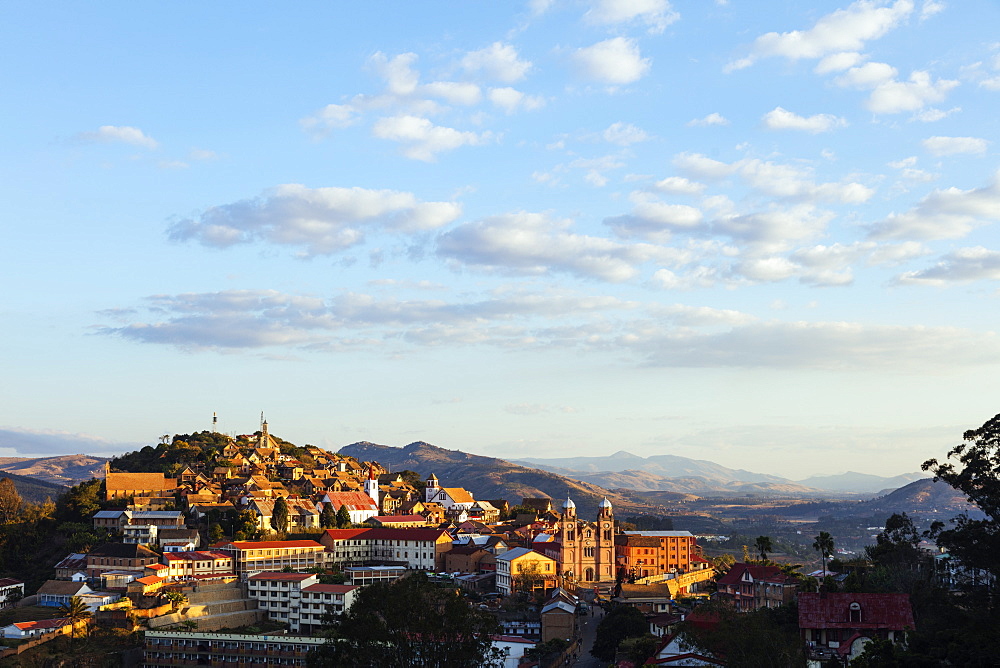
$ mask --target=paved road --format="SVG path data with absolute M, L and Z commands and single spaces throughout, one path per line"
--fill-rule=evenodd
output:
M 596 629 L 604 615 L 604 610 L 597 606 L 592 606 L 593 615 L 588 615 L 581 618 L 582 633 L 581 650 L 580 655 L 573 666 L 579 668 L 606 668 L 606 663 L 592 656 L 590 653 L 596 633 Z

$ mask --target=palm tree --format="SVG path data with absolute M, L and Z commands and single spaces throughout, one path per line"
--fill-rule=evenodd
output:
M 773 548 L 771 540 L 769 536 L 758 536 L 755 541 L 755 548 L 760 556 L 761 561 L 762 563 L 767 561 L 767 554 L 773 551 Z
M 827 574 L 827 560 L 834 550 L 834 541 L 832 535 L 826 531 L 822 531 L 815 537 L 815 541 L 813 545 L 814 549 L 821 553 L 823 565 L 823 577 L 825 578 Z
M 91 613 L 89 608 L 81 598 L 77 596 L 72 596 L 67 603 L 60 607 L 59 612 L 68 620 L 71 625 L 71 640 L 75 639 L 76 624 L 91 617 Z

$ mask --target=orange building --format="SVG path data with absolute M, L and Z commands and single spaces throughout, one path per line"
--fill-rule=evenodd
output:
M 615 542 L 615 551 L 619 569 L 624 568 L 629 575 L 640 578 L 663 573 L 679 572 L 684 573 L 692 570 L 692 558 L 698 555 L 695 538 L 689 531 L 631 531 L 617 536 Z

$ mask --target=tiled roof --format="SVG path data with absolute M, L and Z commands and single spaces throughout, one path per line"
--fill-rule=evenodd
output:
M 908 594 L 836 593 L 800 593 L 798 597 L 799 621 L 799 628 L 828 628 L 883 629 L 900 630 L 914 627 L 914 620 Z M 851 621 L 850 609 L 851 603 L 858 603 L 861 611 L 861 621 Z
M 463 488 L 440 488 L 446 492 L 451 499 L 456 503 L 474 503 L 474 496 Z
M 173 478 L 167 478 L 161 473 L 109 472 L 105 479 L 106 488 L 108 492 L 116 491 L 149 490 L 160 491 L 177 489 L 177 480 Z
M 165 552 L 163 556 L 166 561 L 190 561 L 224 559 L 232 559 L 231 555 L 223 552 L 203 551 L 186 551 L 182 552 Z
M 24 582 L 13 578 L 0 578 L 0 587 L 7 587 L 16 585 L 20 584 L 24 584 Z
M 55 619 L 51 619 L 13 623 L 15 624 L 12 625 L 21 630 L 43 629 L 50 628 L 58 628 L 67 624 L 70 620 L 67 618 L 59 618 Z
M 300 548 L 304 547 L 315 548 L 323 548 L 323 546 L 315 541 L 309 540 L 292 540 L 288 541 L 234 541 L 229 543 L 225 543 L 224 546 L 232 545 L 236 549 L 241 550 L 279 548 Z
M 368 519 L 369 521 L 374 520 L 384 523 L 403 523 L 418 522 L 422 523 L 425 521 L 422 515 L 411 514 L 413 515 L 389 516 L 374 516 Z
M 330 529 L 326 530 L 326 535 L 333 540 L 344 540 L 353 538 L 366 533 L 372 530 L 369 528 L 363 528 L 359 529 Z
M 750 575 L 754 581 L 769 579 L 781 574 L 781 569 L 776 566 L 767 566 L 753 565 L 742 563 L 735 563 L 726 574 L 717 580 L 717 583 L 721 585 L 735 585 L 741 583 L 745 573 L 749 571 Z
M 86 583 L 61 580 L 48 580 L 37 591 L 38 594 L 50 594 L 59 596 L 64 595 L 75 595 L 83 589 L 88 589 Z
M 339 511 L 341 506 L 346 505 L 349 510 L 373 510 L 377 512 L 379 509 L 371 497 L 362 492 L 331 492 L 326 495 L 335 509 Z
M 157 553 L 142 545 L 136 544 L 110 543 L 106 543 L 92 549 L 88 555 L 90 557 L 109 557 L 130 559 L 143 558 L 156 558 L 160 556 Z

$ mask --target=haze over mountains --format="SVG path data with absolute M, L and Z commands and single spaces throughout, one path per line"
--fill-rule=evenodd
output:
M 695 494 L 733 493 L 738 494 L 809 494 L 817 491 L 836 493 L 873 494 L 889 489 L 894 489 L 928 476 L 918 473 L 887 477 L 851 472 L 827 476 L 814 476 L 797 482 L 777 476 L 729 468 L 708 460 L 699 460 L 673 455 L 659 455 L 643 457 L 624 451 L 619 451 L 608 457 L 523 458 L 514 462 L 608 488 L 628 488 L 640 491 L 666 491 Z

